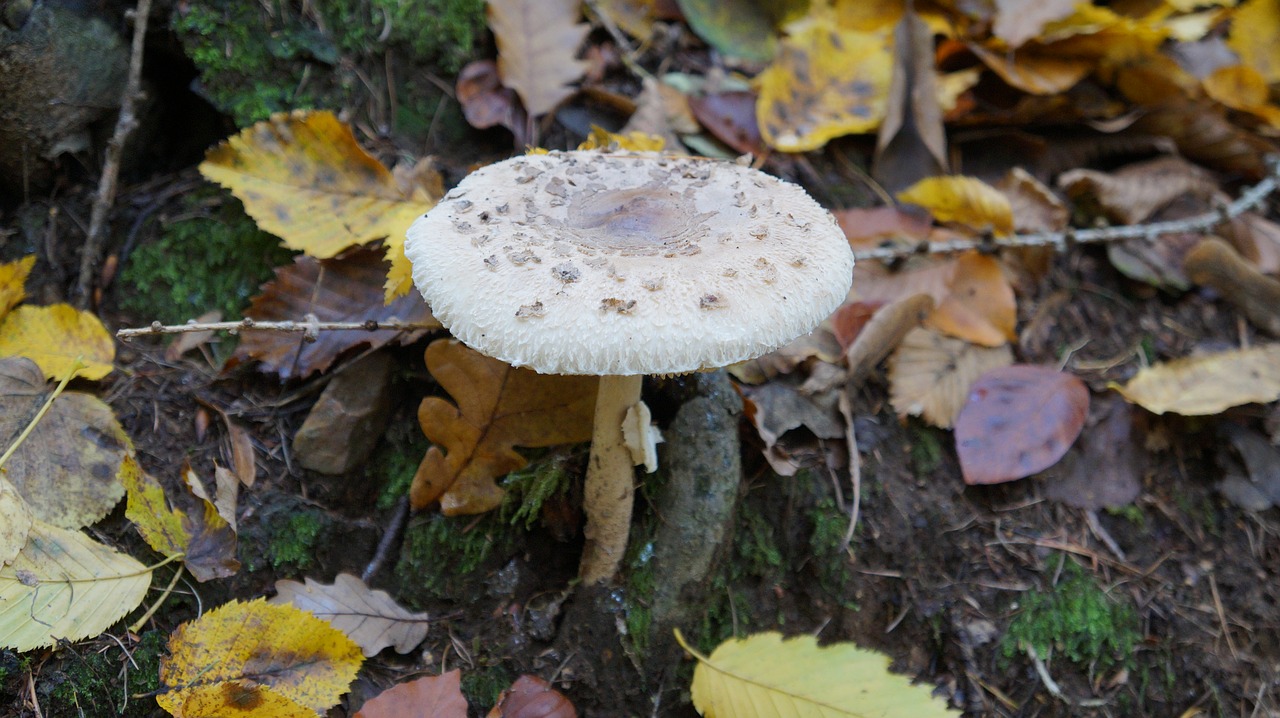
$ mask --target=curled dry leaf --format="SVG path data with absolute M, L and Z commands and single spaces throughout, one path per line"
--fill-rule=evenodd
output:
M 884 117 L 893 61 L 891 33 L 887 30 L 868 32 L 844 29 L 838 25 L 834 12 L 824 3 L 813 3 L 810 15 L 789 25 L 772 64 L 759 77 L 760 94 L 757 106 L 757 119 L 763 139 L 772 147 L 787 152 L 801 152 L 817 149 L 833 138 L 854 133 L 868 132 L 876 128 Z
M 21 259 L 6 263 L 0 263 L 0 320 L 4 317 L 10 310 L 25 298 L 25 281 L 35 263 L 35 255 L 29 255 Z
M 1055 464 L 1078 437 L 1088 414 L 1089 393 L 1083 382 L 1075 376 L 1043 366 L 1015 365 L 989 370 L 970 386 L 968 400 L 956 419 L 955 434 L 957 452 L 965 483 L 972 485 L 1002 483 L 1032 475 Z
M 101 633 L 141 603 L 150 585 L 151 571 L 132 558 L 94 541 L 82 533 L 61 528 L 37 520 L 32 524 L 25 544 L 17 556 L 0 570 L 0 644 L 21 652 L 54 645 L 63 640 L 76 640 Z
M 1210 238 L 1199 243 L 1187 256 L 1184 263 L 1184 270 L 1191 281 L 1199 285 L 1211 287 L 1239 309 L 1252 323 L 1273 336 L 1280 337 L 1280 281 L 1264 275 L 1247 262 L 1227 243 L 1216 238 Z
M 943 428 L 950 428 L 967 400 L 970 387 L 975 380 L 986 371 L 1012 363 L 1012 353 L 1007 345 L 994 348 L 980 347 L 921 328 L 909 332 L 889 360 L 890 402 L 899 414 L 920 416 L 930 424 Z
M 0 474 L 0 566 L 9 563 L 26 543 L 28 533 L 33 522 L 30 510 L 13 485 Z
M 125 456 L 133 454 L 129 440 L 110 408 L 94 396 L 78 392 L 64 392 L 55 399 L 47 412 L 4 466 L 4 475 L 26 501 L 34 518 L 66 528 L 78 528 L 93 523 L 107 514 L 124 495 L 124 489 L 117 478 Z M 0 448 L 7 449 L 25 429 L 48 398 L 49 392 L 41 370 L 29 359 L 15 357 L 0 360 Z
M 518 112 L 514 91 L 502 85 L 496 63 L 491 60 L 477 60 L 466 65 L 459 73 L 456 83 L 456 95 L 467 122 L 477 129 L 485 129 L 499 125 L 516 132 L 519 124 L 517 120 Z
M 240 565 L 236 557 L 237 537 L 232 526 L 225 521 L 211 502 L 190 492 L 168 498 L 160 483 L 130 458 L 126 460 L 120 477 L 128 493 L 126 515 L 138 528 L 143 537 L 153 549 L 167 557 L 182 556 L 183 565 L 201 582 L 235 575 Z
M 997 189 L 976 178 L 960 176 L 927 177 L 895 195 L 899 201 L 922 206 L 939 222 L 954 222 L 979 232 L 991 232 L 997 235 L 1007 235 L 1013 233 L 1014 225 L 1012 207 L 1008 198 Z
M 1011 48 L 1016 48 L 1037 37 L 1047 23 L 1063 19 L 1071 15 L 1076 4 L 1075 0 L 1052 0 L 1030 3 L 1019 0 L 995 0 L 996 15 L 992 28 L 992 34 L 1003 40 Z
M 414 477 L 410 495 L 413 508 L 420 509 L 438 501 L 446 515 L 483 513 L 499 506 L 503 494 L 494 479 L 525 466 L 527 461 L 514 450 L 515 446 L 540 447 L 591 440 L 598 377 L 546 375 L 514 367 L 471 350 L 455 340 L 440 339 L 426 348 L 425 360 L 430 373 L 455 401 L 456 405 L 437 397 L 427 397 L 421 404 L 417 415 L 425 436 L 435 444 L 424 457 Z
M 115 345 L 113 339 L 97 317 L 66 304 L 55 304 L 46 306 L 22 305 L 8 312 L 0 322 L 0 356 L 24 356 L 34 361 L 49 379 L 59 380 L 70 374 L 92 380 L 101 379 L 114 370 Z
M 384 591 L 370 589 L 359 577 L 344 573 L 337 576 L 333 584 L 326 585 L 307 577 L 304 583 L 288 580 L 276 581 L 277 596 L 269 601 L 274 604 L 290 604 L 327 621 L 360 646 L 365 656 L 372 656 L 391 645 L 398 653 L 408 653 L 425 639 L 429 628 L 427 613 L 411 613 L 399 605 Z
M 934 300 L 928 294 L 917 294 L 896 301 L 877 310 L 847 349 L 845 356 L 849 382 L 857 382 L 866 376 L 899 345 L 909 332 L 919 327 L 921 323 L 934 309 Z
M 210 150 L 199 169 L 205 177 L 228 188 L 244 203 L 245 211 L 265 230 L 282 238 L 286 246 L 319 258 L 329 258 L 354 245 L 382 238 L 401 243 L 408 227 L 417 216 L 431 207 L 436 198 L 420 187 L 406 193 L 386 167 L 360 147 L 350 128 L 330 112 L 297 111 L 274 115 Z
M 1055 95 L 1067 91 L 1090 73 L 1093 64 L 1088 60 L 1053 54 L 1041 48 L 1033 50 L 1023 49 L 1010 53 L 992 50 L 975 43 L 969 43 L 968 47 L 984 64 L 1010 86 L 1034 95 Z
M 1058 177 L 1058 186 L 1077 202 L 1087 198 L 1094 202 L 1110 219 L 1121 224 L 1137 224 L 1146 220 L 1158 210 L 1185 194 L 1210 198 L 1218 189 L 1217 184 L 1208 172 L 1180 158 L 1174 157 L 1163 157 L 1129 165 L 1113 173 L 1084 169 L 1069 170 Z
M 259 600 L 250 602 L 231 601 L 176 629 L 169 637 L 169 656 L 161 661 L 159 693 L 156 698 L 160 706 L 178 718 L 244 714 L 246 707 L 262 706 L 263 715 L 314 716 L 335 705 L 351 683 L 363 661 L 359 647 L 338 630 L 306 611 L 287 605 L 275 605 Z M 268 714 L 266 708 L 289 711 Z
M 461 670 L 455 669 L 439 676 L 426 676 L 396 685 L 365 702 L 354 718 L 466 718 L 468 714 L 466 700 L 460 689 Z
M 1050 189 L 1021 167 L 1013 167 L 995 187 L 1004 195 L 1010 204 L 1015 230 L 1028 233 L 1053 232 L 1065 229 L 1070 218 L 1068 209 Z
M 488 714 L 486 718 L 578 718 L 576 708 L 565 696 L 556 690 L 547 682 L 539 677 L 525 674 L 519 677 L 508 690 L 504 691 L 499 698 L 498 702 Z
M 436 324 L 420 294 L 413 292 L 385 304 L 383 300 L 383 282 L 388 267 L 377 250 L 361 248 L 333 259 L 321 260 L 299 255 L 292 265 L 276 269 L 276 278 L 264 285 L 262 294 L 255 297 L 245 315 L 256 320 L 298 320 L 312 313 L 321 321 L 381 321 L 396 319 L 407 322 Z M 417 340 L 425 330 L 409 332 L 352 330 L 320 332 L 315 342 L 305 342 L 301 334 L 281 332 L 245 332 L 229 364 L 233 366 L 243 361 L 257 360 L 263 371 L 277 373 L 281 379 L 299 378 L 327 369 L 343 352 L 365 344 L 375 348 L 391 343 L 403 344 Z
M 1169 137 L 1175 142 L 1180 154 L 1196 162 L 1222 170 L 1236 172 L 1256 179 L 1266 173 L 1264 158 L 1275 149 L 1269 142 L 1237 126 L 1227 118 L 1224 110 L 1207 102 L 1179 101 L 1151 108 L 1135 121 L 1131 128 L 1134 133 Z
M 533 117 L 547 114 L 574 92 L 570 84 L 580 79 L 586 71 L 587 63 L 574 57 L 590 30 L 590 25 L 577 22 L 580 15 L 580 0 L 491 0 L 488 4 L 490 26 L 498 48 L 498 69 L 504 85 L 514 90 L 520 97 L 526 111 Z
M 1247 349 L 1183 358 L 1142 369 L 1126 385 L 1111 384 L 1125 399 L 1157 414 L 1169 412 L 1189 416 L 1217 414 L 1231 407 L 1255 402 L 1266 403 L 1280 398 L 1280 344 L 1267 344 Z

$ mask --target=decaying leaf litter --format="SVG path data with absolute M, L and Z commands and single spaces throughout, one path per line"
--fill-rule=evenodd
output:
M 289 713 L 321 706 L 234 663 L 205 683 L 173 672 L 205 642 L 179 623 L 228 600 L 269 596 L 273 578 L 305 579 L 311 590 L 366 584 L 409 606 L 379 607 L 377 621 L 428 626 L 422 653 L 376 655 L 345 701 L 356 707 L 412 671 L 459 676 L 472 710 L 526 716 L 523 672 L 549 677 L 564 694 L 554 710 L 681 714 L 687 681 L 654 668 L 645 563 L 655 514 L 642 501 L 617 605 L 565 590 L 574 574 L 584 447 L 553 447 L 508 460 L 482 477 L 487 514 L 449 519 L 399 508 L 419 459 L 485 445 L 484 438 L 427 449 L 414 411 L 437 380 L 460 409 L 473 398 L 443 384 L 418 340 L 436 324 L 411 290 L 397 228 L 436 202 L 472 163 L 503 157 L 502 141 L 570 150 L 589 134 L 593 147 L 682 150 L 729 159 L 747 149 L 766 171 L 799 181 L 839 216 L 855 252 L 893 260 L 858 264 L 849 301 L 812 335 L 732 371 L 748 399 L 742 499 L 720 570 L 699 587 L 696 647 L 709 656 L 721 639 L 782 627 L 885 651 L 953 708 L 994 715 L 1067 714 L 1082 707 L 1119 714 L 1257 714 L 1276 710 L 1276 535 L 1274 303 L 1279 234 L 1267 203 L 1222 210 L 1266 174 L 1276 111 L 1266 84 L 1277 81 L 1269 5 L 1136 8 L 1053 3 L 1031 14 L 998 4 L 989 11 L 821 1 L 772 12 L 695 3 L 556 3 L 555 14 L 509 0 L 490 8 L 496 44 L 460 73 L 457 96 L 473 123 L 496 126 L 482 152 L 400 143 L 412 130 L 373 131 L 380 104 L 344 107 L 350 126 L 319 112 L 279 116 L 208 157 L 204 172 L 233 190 L 257 222 L 303 253 L 245 312 L 255 321 L 296 321 L 300 334 L 215 335 L 176 361 L 146 343 L 105 354 L 92 317 L 58 306 L 59 243 L 80 196 L 45 201 L 43 253 L 33 269 L 31 242 L 0 266 L 0 343 L 30 360 L 14 398 L 32 406 L 72 370 L 82 375 L 23 446 L 62 449 L 76 396 L 105 398 L 134 446 L 102 480 L 130 487 L 130 509 L 77 538 L 55 538 L 5 486 L 0 504 L 21 535 L 4 535 L 2 579 L 21 601 L 67 598 L 59 616 L 9 611 L 25 647 L 101 632 L 154 570 L 159 609 L 93 645 L 122 657 L 144 627 L 171 635 L 160 702 L 177 715 L 227 699 Z M 291 440 L 315 398 L 343 376 L 370 377 L 352 357 L 390 351 L 401 368 L 388 410 L 388 438 L 332 427 L 343 442 L 370 441 L 363 466 L 334 475 L 302 469 Z M 40 687 L 74 663 L 75 646 L 43 653 L 39 667 L 7 672 L 3 690 L 23 711 L 75 703 Z M 72 577 L 21 546 L 34 540 L 99 553 L 100 577 Z M 677 377 L 649 381 L 645 392 L 660 428 L 689 397 L 689 381 Z M 116 210 L 143 230 L 163 193 L 144 183 Z M 99 612 L 65 586 L 130 584 Z M 738 695 L 792 696 L 809 690 L 759 679 Z M 320 331 L 334 319 L 402 323 L 358 333 Z M 933 180 L 900 170 L 921 155 L 956 176 Z M 456 689 L 423 686 L 424 695 L 462 716 Z M 105 324 L 145 326 L 155 317 L 116 313 L 108 291 Z M 1134 637 L 1124 650 L 1087 641 L 1095 632 Z M 1067 585 L 1080 601 L 1045 599 Z M 418 159 L 434 151 L 450 157 L 435 167 Z M 354 248 L 388 234 L 384 248 Z M 864 208 L 896 199 L 906 209 Z M 233 341 L 235 370 L 221 369 Z M 259 637 L 277 651 L 288 639 Z

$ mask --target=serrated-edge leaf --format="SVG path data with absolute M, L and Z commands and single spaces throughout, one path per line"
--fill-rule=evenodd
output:
M 694 706 L 708 718 L 768 717 L 799 718 L 806 716 L 838 717 L 922 718 L 959 715 L 934 698 L 928 686 L 914 686 L 907 677 L 888 672 L 890 657 L 843 642 L 820 647 L 811 635 L 785 639 L 776 631 L 725 641 L 707 658 L 689 648 L 677 630 L 677 640 L 699 660 L 691 687 Z
M 150 585 L 151 571 L 133 558 L 94 541 L 84 534 L 37 521 L 32 526 L 26 544 L 12 562 L 0 569 L 0 644 L 21 651 L 55 645 L 60 639 L 75 640 L 99 634 L 141 603 Z

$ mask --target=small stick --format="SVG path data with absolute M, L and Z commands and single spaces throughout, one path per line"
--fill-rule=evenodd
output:
M 387 527 L 377 547 L 375 554 L 362 573 L 361 580 L 368 584 L 384 562 L 390 551 L 392 545 L 401 531 L 408 517 L 410 507 L 408 495 L 397 501 L 396 511 L 390 523 Z
M 78 303 L 81 308 L 87 307 L 92 297 L 92 286 L 95 266 L 105 244 L 107 219 L 115 200 L 122 153 L 127 140 L 139 124 L 135 113 L 137 101 L 141 95 L 140 86 L 144 44 L 151 4 L 151 0 L 138 0 L 133 16 L 134 31 L 128 74 L 119 116 L 113 135 L 108 144 L 97 194 L 92 207 L 90 223 L 82 253 L 77 289 Z
M 362 322 L 322 322 L 315 319 L 314 315 L 309 315 L 304 321 L 258 321 L 248 318 L 234 322 L 220 322 L 200 323 L 192 320 L 182 325 L 165 325 L 157 321 L 147 327 L 119 329 L 116 334 L 117 338 L 127 340 L 142 336 L 210 331 L 229 331 L 234 332 L 248 330 L 304 333 L 304 339 L 314 341 L 318 331 L 351 331 L 360 330 L 372 332 L 384 330 L 410 331 L 440 329 L 439 322 L 418 323 L 395 320 L 366 320 Z
M 850 479 L 852 492 L 850 518 L 848 526 L 839 548 L 839 552 L 843 553 L 848 549 L 855 534 L 860 511 L 861 479 L 861 463 L 847 385 L 838 396 L 838 408 L 846 424 L 846 439 L 848 447 Z

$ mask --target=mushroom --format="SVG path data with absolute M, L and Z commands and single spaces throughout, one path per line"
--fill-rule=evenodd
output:
M 405 248 L 416 284 L 437 317 L 458 340 L 485 354 L 545 374 L 600 375 L 592 445 L 584 492 L 586 546 L 579 574 L 586 584 L 612 580 L 623 555 L 631 518 L 636 462 L 622 435 L 625 416 L 640 403 L 642 375 L 684 373 L 721 367 L 762 355 L 813 329 L 844 300 L 852 280 L 853 255 L 834 218 L 798 186 L 732 162 L 655 154 L 573 151 L 516 157 L 472 172 L 408 230 Z

